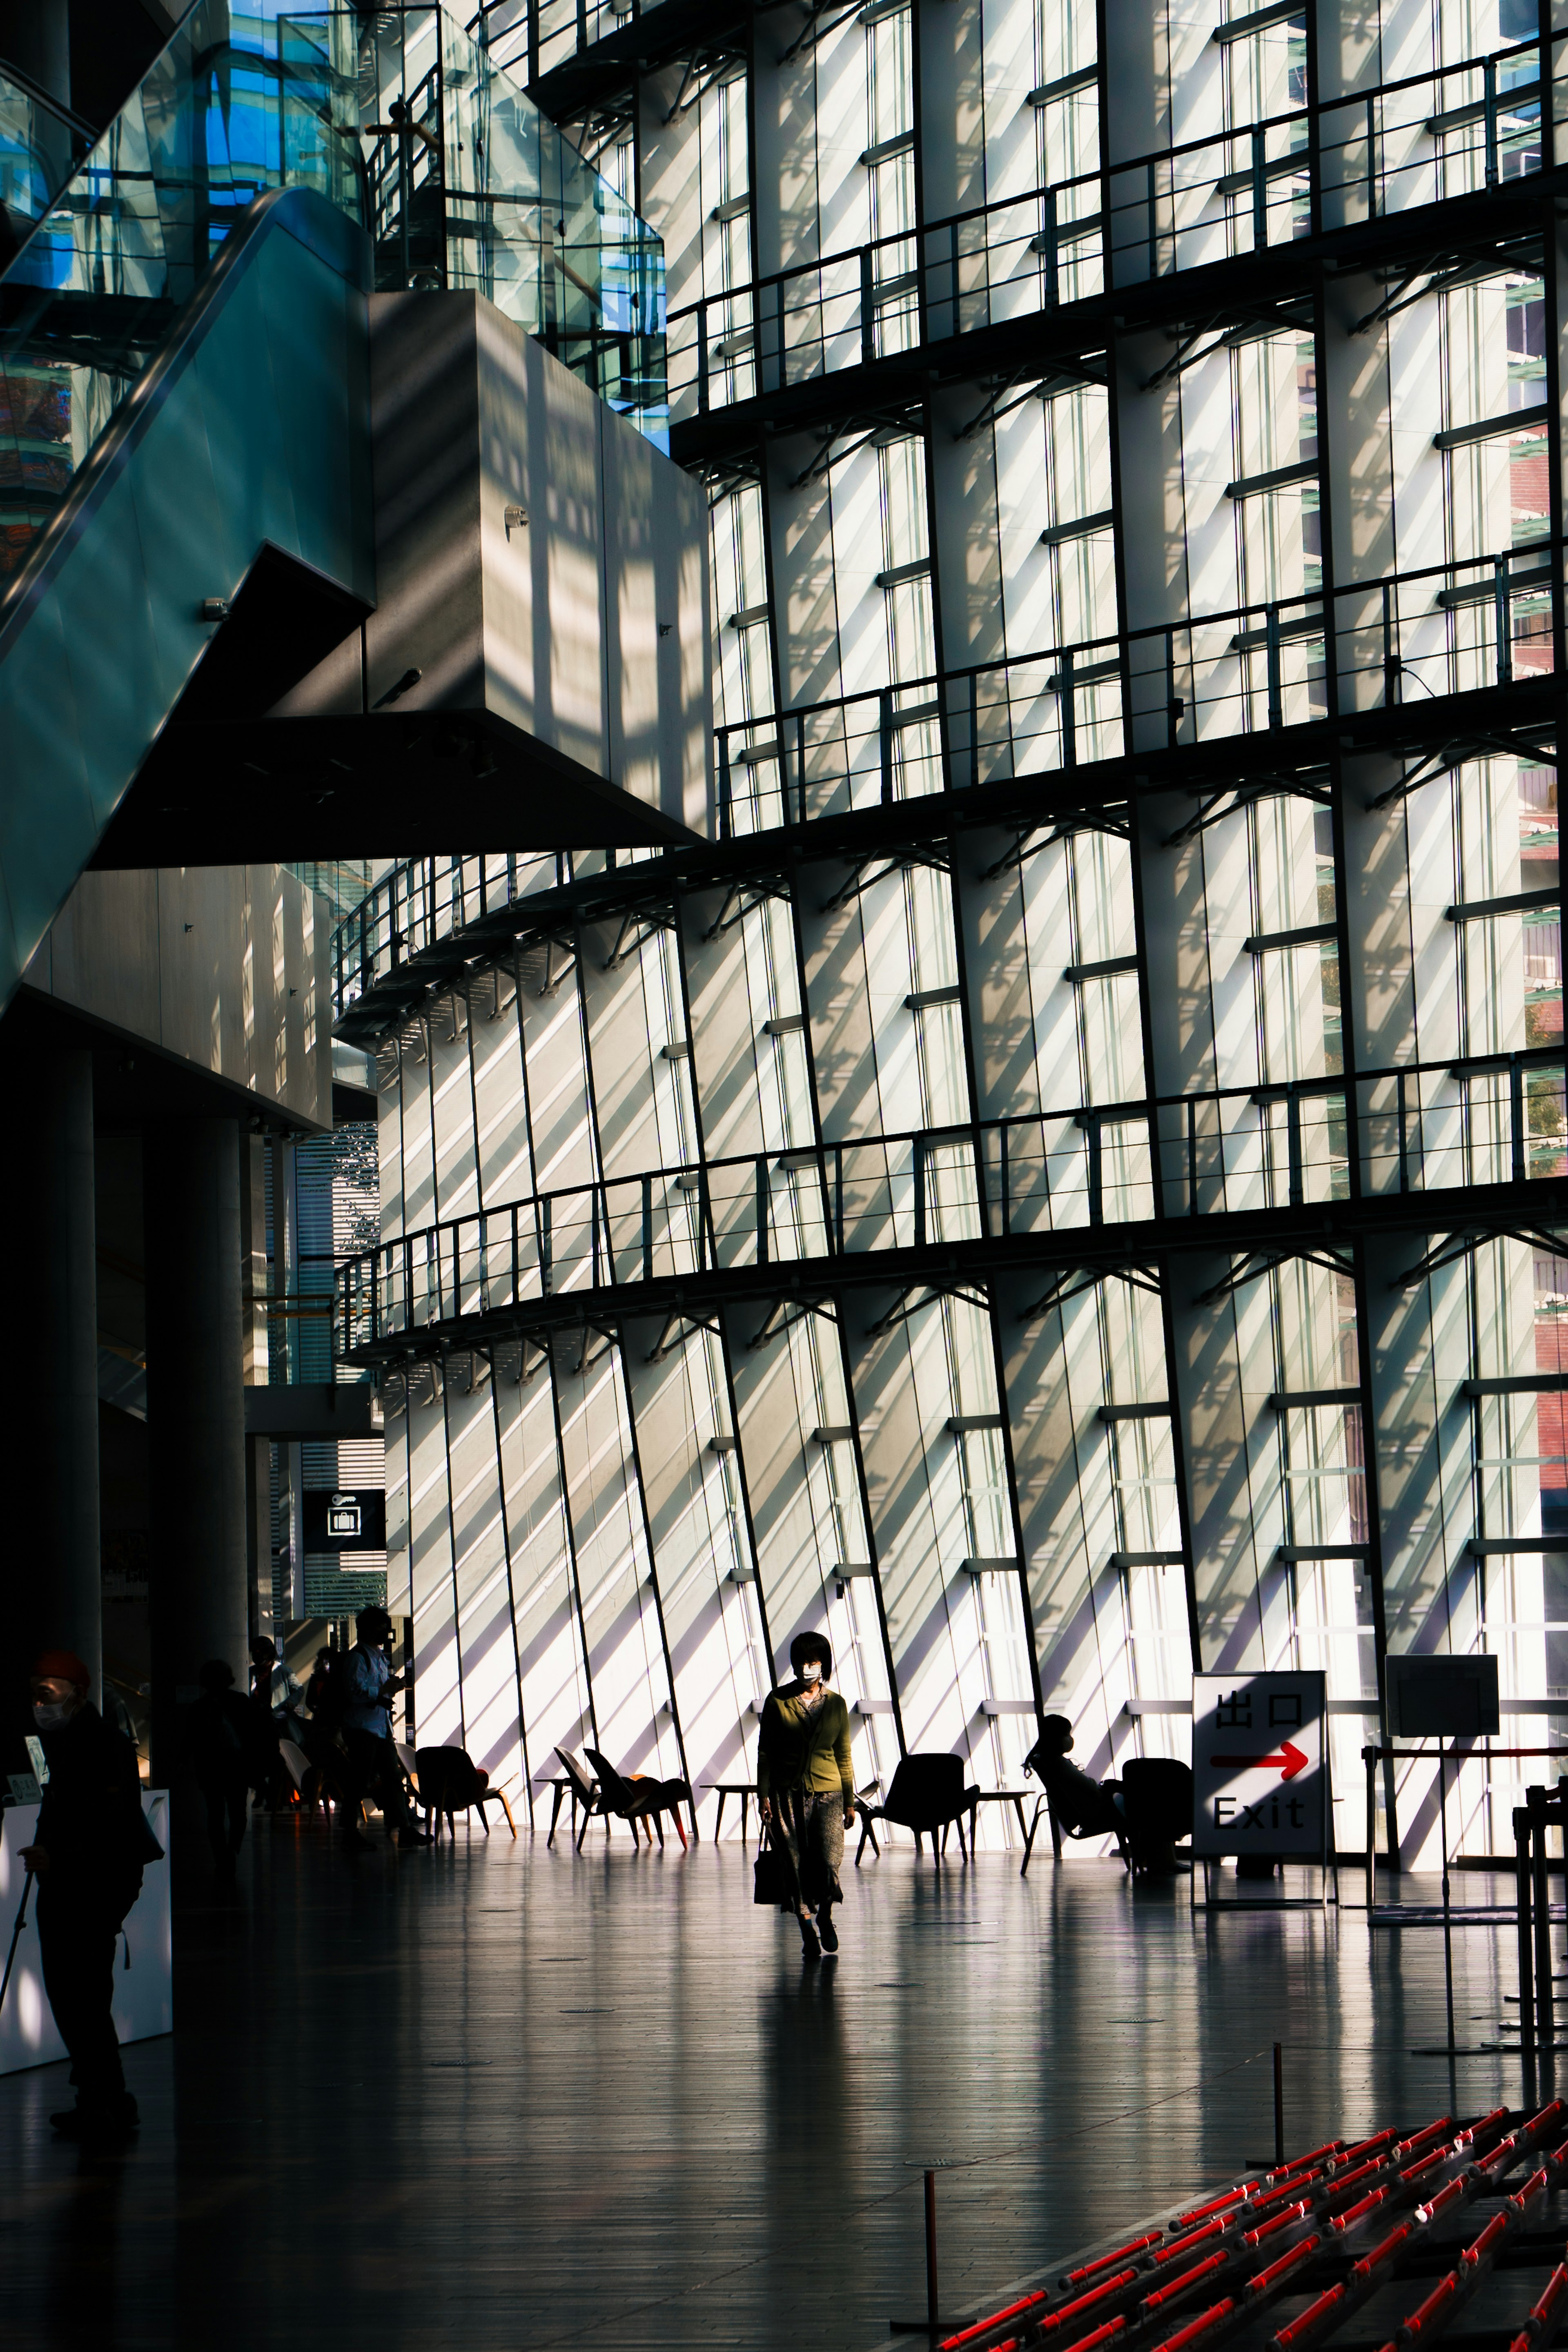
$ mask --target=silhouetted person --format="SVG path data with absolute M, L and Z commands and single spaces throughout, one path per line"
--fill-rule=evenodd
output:
M 300 1744 L 307 1704 L 305 1686 L 284 1662 L 270 1637 L 260 1636 L 251 1643 L 249 1652 L 253 1671 L 253 1696 L 264 1702 L 280 1735 Z
M 304 1686 L 288 1668 L 269 1637 L 260 1636 L 251 1643 L 249 1652 L 252 1672 L 250 1702 L 255 1714 L 258 1737 L 268 1761 L 266 1786 L 259 1793 L 276 1809 L 287 1809 L 290 1801 L 292 1782 L 279 1753 L 279 1742 L 289 1739 L 307 1753 Z
M 427 1844 L 431 1840 L 417 1829 L 407 1798 L 401 1762 L 391 1736 L 390 1698 L 408 1685 L 410 1675 L 395 1676 L 388 1654 L 394 1628 L 386 1609 L 374 1606 L 360 1612 L 355 1620 L 358 1639 L 342 1668 L 341 1733 L 348 1770 L 345 1841 L 350 1852 L 368 1845 L 359 1827 L 359 1804 L 366 1795 L 375 1794 L 388 1824 L 395 1824 L 399 1846 Z
M 326 1645 L 317 1651 L 312 1669 L 305 1687 L 306 1716 L 301 1744 L 312 1763 L 324 1767 L 337 1753 L 334 1744 L 342 1706 L 342 1655 Z
M 1068 1717 L 1055 1714 L 1045 1717 L 1037 1741 L 1025 1759 L 1025 1769 L 1038 1775 L 1058 1823 L 1076 1835 L 1101 1832 L 1123 1839 L 1126 1832 L 1125 1811 L 1119 1782 L 1098 1782 L 1068 1759 L 1073 1742 L 1073 1728 Z
M 33 1844 L 22 1850 L 23 1863 L 37 1878 L 37 1918 L 44 1985 L 58 2028 L 70 2055 L 77 2105 L 50 2116 L 57 2133 L 93 2142 L 121 2140 L 138 2128 L 137 2105 L 126 2089 L 112 2012 L 114 1959 L 119 1929 L 140 1893 L 143 1867 L 163 1853 L 142 1813 L 136 1751 L 121 1732 L 105 1723 L 88 1697 L 90 1677 L 84 1663 L 68 1651 L 47 1651 L 35 1662 L 31 1676 L 32 1708 L 48 1770 Z
M 212 1660 L 202 1665 L 198 1677 L 204 1696 L 189 1708 L 184 1721 L 184 1756 L 186 1768 L 198 1781 L 205 1801 L 216 1875 L 226 1883 L 236 1877 L 236 1857 L 245 1836 L 250 1787 L 266 1784 L 269 1760 L 258 1727 L 256 1706 L 234 1688 L 234 1673 L 225 1661 Z

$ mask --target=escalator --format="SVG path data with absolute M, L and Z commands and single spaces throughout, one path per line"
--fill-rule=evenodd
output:
M 376 606 L 377 520 L 373 459 L 371 294 L 470 291 L 559 357 L 656 446 L 665 431 L 662 247 L 439 8 L 247 19 L 219 0 L 197 0 L 131 100 L 89 152 L 58 165 L 0 148 L 8 255 L 0 249 L 0 1010 L 81 873 L 92 863 L 126 866 L 354 854 L 372 837 L 425 846 L 411 824 L 450 829 L 453 790 L 464 792 L 475 831 L 504 839 L 549 751 L 478 714 L 389 711 L 370 729 L 363 624 Z M 311 722 L 276 716 L 292 689 L 338 661 L 345 677 Z M 668 819 L 641 835 L 616 809 L 598 817 L 608 840 L 665 837 Z M 572 776 L 605 796 L 608 766 Z
M 5 1003 L 246 583 L 285 566 L 300 583 L 296 675 L 356 623 L 374 599 L 365 445 L 365 299 L 371 274 L 351 142 L 331 132 L 320 73 L 235 47 L 227 7 L 195 6 L 116 120 L 58 187 L 46 169 L 7 172 L 9 258 L 0 272 L 0 1005 Z

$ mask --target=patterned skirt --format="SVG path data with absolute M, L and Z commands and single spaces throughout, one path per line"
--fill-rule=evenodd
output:
M 811 1912 L 844 1900 L 838 1874 L 843 1861 L 845 1840 L 844 1798 L 841 1787 L 827 1792 L 796 1788 L 774 1793 L 774 1828 L 792 1865 L 800 1905 Z M 796 1903 L 791 1901 L 780 1907 L 794 1910 Z

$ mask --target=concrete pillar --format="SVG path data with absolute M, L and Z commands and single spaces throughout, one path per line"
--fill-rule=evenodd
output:
M 0 1444 L 9 1520 L 4 1612 L 13 1671 L 19 1674 L 43 1646 L 64 1646 L 78 1652 L 91 1671 L 93 1700 L 101 1697 L 101 1654 L 92 1064 L 89 1053 L 32 1050 L 9 1059 L 5 1075 L 8 1130 L 5 1204 L 11 1242 L 9 1277 L 17 1338 L 0 1371 Z
M 175 1708 L 196 1693 L 196 1675 L 205 1660 L 223 1658 L 244 1688 L 247 1634 L 247 1468 L 245 1456 L 239 1129 L 233 1119 L 213 1119 L 154 1129 L 146 1137 L 145 1204 L 153 1694 L 153 1778 L 162 1782 L 169 1769 Z
M 69 107 L 71 95 L 68 0 L 0 0 L 0 65 L 8 62 L 19 68 L 34 84 L 63 106 Z

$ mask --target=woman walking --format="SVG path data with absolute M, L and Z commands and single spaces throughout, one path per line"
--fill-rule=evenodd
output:
M 812 1962 L 839 1948 L 831 1907 L 844 1899 L 838 1874 L 843 1857 L 845 1832 L 854 1820 L 850 1723 L 846 1701 L 828 1686 L 832 1650 L 824 1636 L 804 1633 L 792 1643 L 790 1658 L 795 1679 L 773 1691 L 763 1707 L 759 1741 L 758 1782 L 759 1811 L 790 1860 L 793 1891 L 784 1906 L 800 1918 L 804 1958 Z

